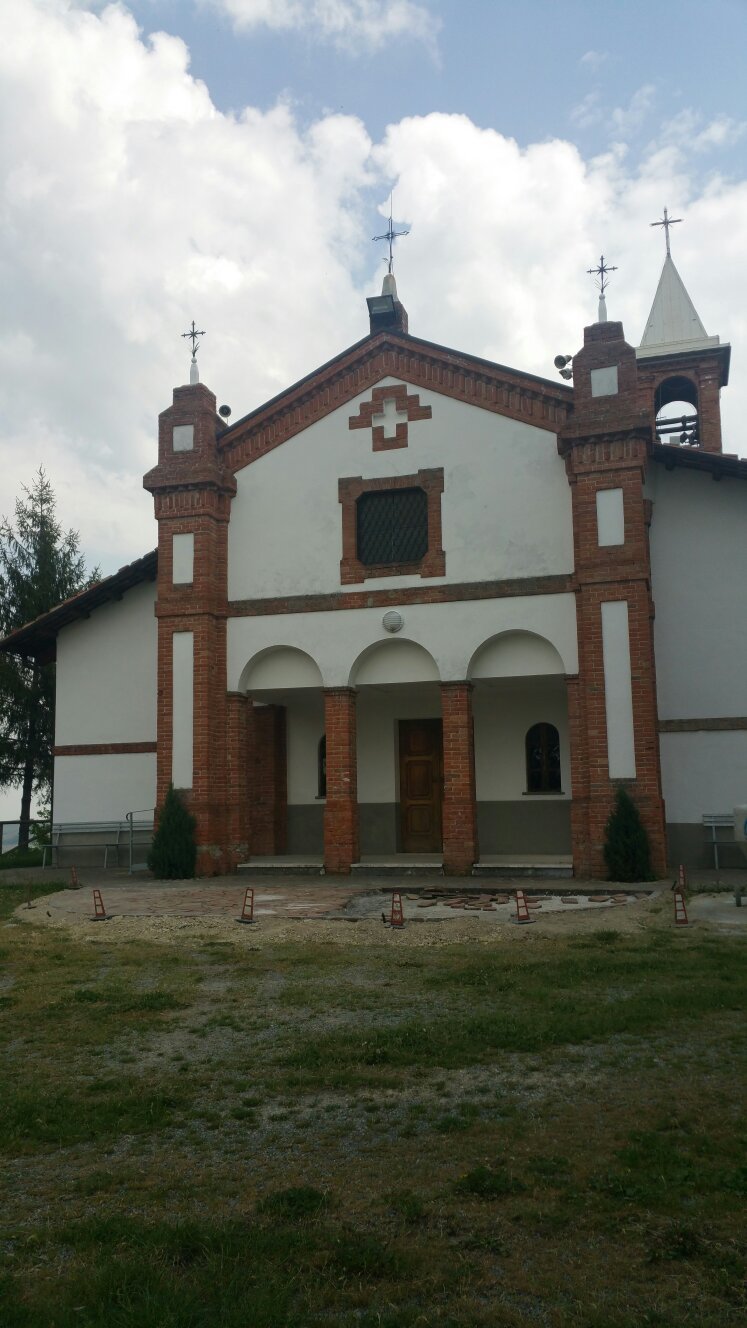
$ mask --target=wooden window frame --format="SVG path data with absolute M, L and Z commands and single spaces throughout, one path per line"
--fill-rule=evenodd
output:
M 342 556 L 340 564 L 341 584 L 359 584 L 368 579 L 391 576 L 412 575 L 424 578 L 445 576 L 445 556 L 442 540 L 442 497 L 444 490 L 444 468 L 421 470 L 414 474 L 365 480 L 361 477 L 341 478 L 338 482 L 338 499 L 342 508 Z M 421 487 L 426 492 L 428 519 L 428 543 L 426 552 L 422 559 L 410 563 L 362 564 L 357 555 L 357 501 L 364 493 Z

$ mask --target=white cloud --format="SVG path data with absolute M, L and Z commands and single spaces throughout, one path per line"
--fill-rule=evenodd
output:
M 588 128 L 601 121 L 604 113 L 602 108 L 601 93 L 597 90 L 593 90 L 584 97 L 580 103 L 573 107 L 569 115 L 570 121 L 579 128 Z
M 654 105 L 656 91 L 654 85 L 648 84 L 642 86 L 635 91 L 626 107 L 617 107 L 611 112 L 610 121 L 610 129 L 617 138 L 625 138 L 638 130 L 648 116 Z
M 703 153 L 732 146 L 746 135 L 747 129 L 747 122 L 734 120 L 726 116 L 718 116 L 709 122 L 705 122 L 704 116 L 692 108 L 685 108 L 665 124 L 657 136 L 658 144 L 672 144 L 681 148 Z
M 194 317 L 207 332 L 200 354 L 202 376 L 238 418 L 366 333 L 365 297 L 382 278 L 374 209 L 396 184 L 396 212 L 412 229 L 396 254 L 399 285 L 413 333 L 555 379 L 552 356 L 576 350 L 595 309 L 595 290 L 585 273 L 602 251 L 618 268 L 609 291 L 610 315 L 622 317 L 631 342 L 642 333 L 663 257 L 663 245 L 648 226 L 666 204 L 686 221 L 674 234 L 675 258 L 706 327 L 741 346 L 747 341 L 747 182 L 695 174 L 704 155 L 688 151 L 687 137 L 658 143 L 636 168 L 620 144 L 589 162 L 566 140 L 523 146 L 462 116 L 436 113 L 395 123 L 378 145 L 352 116 L 329 115 L 303 130 L 287 106 L 223 115 L 190 71 L 184 43 L 162 35 L 146 41 L 122 7 L 95 12 L 57 0 L 5 0 L 5 36 L 0 48 L 0 114 L 15 130 L 0 140 L 0 267 L 6 315 L 0 335 L 0 432 L 1 516 L 42 463 L 58 491 L 62 521 L 79 529 L 89 558 L 112 570 L 155 544 L 151 499 L 141 490 L 141 475 L 154 463 L 158 412 L 170 404 L 172 386 L 185 381 L 189 357 L 180 335 Z M 744 451 L 740 422 L 747 413 L 747 385 L 736 372 L 723 397 L 726 448 Z
M 393 41 L 403 38 L 421 40 L 433 53 L 441 21 L 427 11 L 425 6 L 410 0 L 199 0 L 225 13 L 238 29 L 267 28 L 277 30 L 304 30 L 314 39 L 331 42 L 338 47 L 355 53 L 376 51 Z
M 608 52 L 589 49 L 581 57 L 579 61 L 580 65 L 595 72 L 605 63 L 608 58 Z

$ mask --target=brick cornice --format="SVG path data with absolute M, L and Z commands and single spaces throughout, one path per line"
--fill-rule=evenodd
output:
M 696 718 L 660 720 L 658 726 L 660 733 L 681 733 L 705 731 L 716 732 L 731 732 L 747 730 L 747 716 L 738 716 L 734 717 Z
M 572 404 L 572 392 L 529 375 L 402 334 L 384 332 L 365 339 L 248 416 L 234 424 L 218 438 L 218 447 L 227 467 L 234 473 L 380 382 L 386 376 L 419 388 L 427 389 L 495 413 L 556 433 L 565 421 Z
M 102 743 L 88 744 L 69 744 L 57 745 L 53 747 L 53 756 L 60 757 L 135 754 L 155 754 L 157 750 L 157 743 L 153 741 L 137 742 Z
M 386 608 L 417 604 L 433 604 L 527 596 L 569 593 L 577 589 L 574 574 L 556 574 L 545 576 L 478 582 L 456 583 L 444 585 L 326 593 L 228 601 L 227 609 L 229 618 L 271 616 L 284 614 L 309 613 L 366 608 Z

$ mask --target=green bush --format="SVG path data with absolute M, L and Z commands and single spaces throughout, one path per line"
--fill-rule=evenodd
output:
M 621 882 L 640 882 L 654 879 L 652 871 L 649 840 L 637 807 L 630 795 L 623 787 L 618 787 L 615 804 L 606 825 L 604 851 L 604 856 L 608 872 L 608 879 Z
M 153 841 L 148 856 L 148 867 L 158 879 L 185 879 L 194 877 L 196 864 L 195 819 L 184 805 L 176 790 L 170 785 L 161 810 Z

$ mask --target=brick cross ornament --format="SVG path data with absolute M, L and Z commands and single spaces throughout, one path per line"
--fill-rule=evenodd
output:
M 421 406 L 419 394 L 408 394 L 406 385 L 400 385 L 373 388 L 371 400 L 361 403 L 358 415 L 349 417 L 349 429 L 372 429 L 372 451 L 391 450 L 408 446 L 408 422 L 433 418 L 431 406 Z

